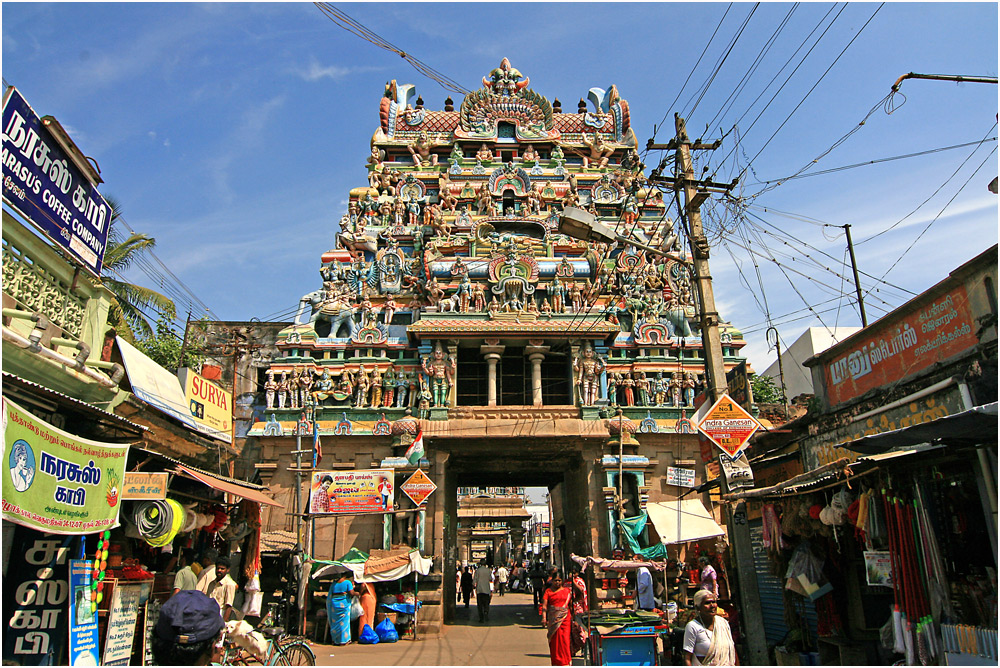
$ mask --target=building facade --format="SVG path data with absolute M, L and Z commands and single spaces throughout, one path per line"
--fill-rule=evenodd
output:
M 393 508 L 374 513 L 310 515 L 314 556 L 336 559 L 353 546 L 366 550 L 409 544 L 434 557 L 437 565 L 461 562 L 458 487 L 544 486 L 555 491 L 560 525 L 550 528 L 564 553 L 609 555 L 619 542 L 616 519 L 640 515 L 647 501 L 673 499 L 686 489 L 665 483 L 666 466 L 693 466 L 704 480 L 701 452 L 690 415 L 703 383 L 704 363 L 691 270 L 672 228 L 662 194 L 646 182 L 627 105 L 615 87 L 589 90 L 574 111 L 529 89 L 529 80 L 505 59 L 456 107 L 450 97 L 439 112 L 428 109 L 414 86 L 389 82 L 377 108 L 378 123 L 367 158 L 368 184 L 352 190 L 334 247 L 316 259 L 320 276 L 314 289 L 302 296 L 295 322 L 279 332 L 257 407 L 262 417 L 248 432 L 265 484 L 294 511 L 270 513 L 265 529 L 288 529 L 322 483 L 322 473 L 392 468 L 397 488 L 419 467 L 437 487 L 419 506 L 397 492 Z M 560 214 L 565 206 L 582 207 L 627 238 L 665 251 L 656 257 L 629 245 L 577 241 L 557 232 Z M 742 333 L 723 322 L 722 335 L 727 369 L 741 362 Z M 305 452 L 317 435 L 323 453 L 313 469 Z M 443 578 L 446 620 L 454 597 L 452 578 Z

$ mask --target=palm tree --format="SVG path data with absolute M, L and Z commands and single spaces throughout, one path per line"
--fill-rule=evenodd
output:
M 173 315 L 176 311 L 172 300 L 156 291 L 122 280 L 124 273 L 145 253 L 152 250 L 155 245 L 155 239 L 135 232 L 126 237 L 114 225 L 121 215 L 121 206 L 113 197 L 104 196 L 114 212 L 110 220 L 109 236 L 104 258 L 102 282 L 113 294 L 107 322 L 124 338 L 132 343 L 155 334 L 153 325 L 142 310 L 151 308 L 158 312 Z

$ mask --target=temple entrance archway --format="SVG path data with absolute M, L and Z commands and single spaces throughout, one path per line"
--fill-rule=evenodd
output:
M 555 538 L 554 551 L 549 558 L 564 567 L 570 553 L 590 554 L 597 534 L 592 528 L 592 463 L 599 456 L 602 441 L 591 438 L 494 438 L 434 439 L 435 450 L 446 452 L 445 486 L 441 491 L 444 502 L 443 542 L 444 564 L 442 595 L 444 623 L 451 623 L 455 618 L 456 585 L 454 575 L 456 564 L 485 557 L 488 561 L 519 556 L 521 547 L 506 542 L 501 546 L 500 533 L 494 537 L 488 528 L 482 528 L 473 536 L 468 535 L 478 519 L 494 520 L 497 525 L 504 524 L 504 514 L 518 515 L 508 504 L 467 503 L 459 509 L 458 488 L 544 487 L 550 492 L 552 512 L 550 531 Z M 531 515 L 522 510 L 519 516 L 525 522 Z M 470 547 L 470 540 L 474 540 L 475 551 Z M 460 552 L 460 534 L 464 537 Z

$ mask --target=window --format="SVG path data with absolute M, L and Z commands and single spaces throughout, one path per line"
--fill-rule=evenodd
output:
M 456 391 L 456 403 L 460 406 L 486 406 L 488 401 L 488 364 L 477 348 L 458 348 Z
M 572 375 L 569 357 L 564 355 L 547 354 L 541 365 L 543 405 L 568 405 L 573 404 L 572 393 Z
M 510 406 L 529 406 L 533 405 L 531 389 L 531 365 L 524 353 L 524 349 L 507 347 L 499 364 L 498 390 L 499 404 Z

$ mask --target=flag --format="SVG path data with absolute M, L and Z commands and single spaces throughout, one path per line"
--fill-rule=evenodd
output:
M 314 438 L 313 445 L 313 467 L 315 468 L 319 464 L 322 459 L 322 448 L 319 435 L 318 424 L 314 419 L 313 424 L 313 434 Z
M 411 465 L 416 465 L 424 455 L 424 449 L 422 432 L 422 428 L 418 433 L 413 443 L 409 446 L 404 455 Z

